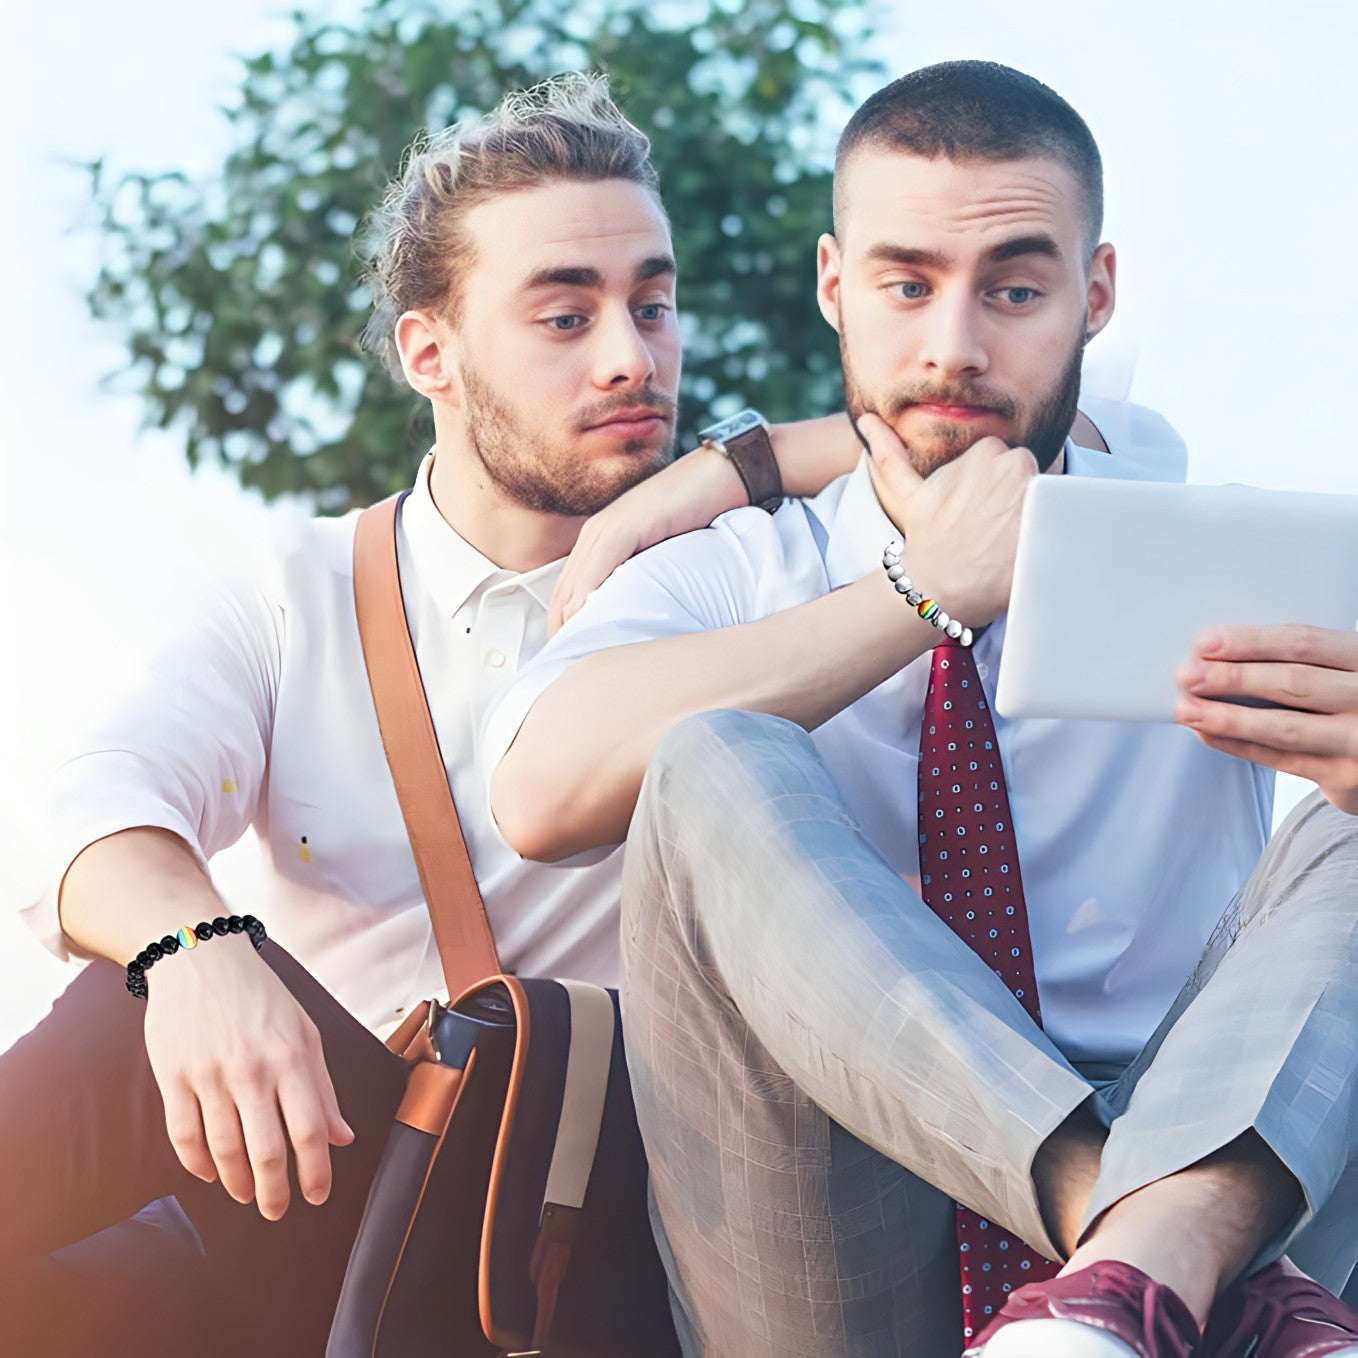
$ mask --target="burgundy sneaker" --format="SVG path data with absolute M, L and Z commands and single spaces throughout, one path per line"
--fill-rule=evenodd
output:
M 1215 1307 L 1204 1337 L 1204 1354 L 1211 1358 L 1320 1358 L 1324 1355 L 1358 1354 L 1358 1314 L 1312 1279 L 1287 1273 L 1279 1262 L 1242 1281 L 1222 1296 Z
M 1004 1327 L 1031 1320 L 1064 1320 L 1100 1330 L 1121 1341 L 1140 1358 L 1193 1358 L 1200 1354 L 1198 1325 L 1187 1307 L 1175 1293 L 1132 1266 L 1116 1261 L 1101 1261 L 1074 1273 L 1024 1286 L 1011 1293 L 1001 1311 L 962 1358 L 983 1358 L 987 1343 Z

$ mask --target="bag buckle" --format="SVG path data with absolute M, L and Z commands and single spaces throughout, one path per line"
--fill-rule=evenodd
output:
M 435 997 L 430 1000 L 426 1029 L 426 1034 L 435 1059 L 441 1062 L 442 1058 L 438 1048 L 437 1037 L 437 1026 L 440 1020 L 447 1011 L 445 1006 Z

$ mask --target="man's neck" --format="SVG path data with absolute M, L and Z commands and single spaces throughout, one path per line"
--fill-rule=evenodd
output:
M 436 442 L 430 477 L 431 496 L 441 516 L 466 542 L 499 567 L 522 573 L 567 556 L 573 546 L 585 519 L 530 509 L 512 501 L 491 477 L 475 452 L 460 438 L 441 432 Z

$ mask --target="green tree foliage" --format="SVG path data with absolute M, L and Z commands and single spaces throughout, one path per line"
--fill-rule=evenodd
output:
M 177 173 L 115 175 L 94 166 L 94 198 L 107 248 L 89 305 L 124 334 L 130 361 L 124 376 L 145 399 L 152 422 L 184 431 L 189 459 L 218 459 L 264 494 L 301 493 L 331 511 L 368 502 L 406 484 L 431 435 L 426 407 L 360 353 L 356 341 L 368 311 L 355 235 L 414 136 L 490 108 L 504 92 L 564 69 L 607 70 L 623 109 L 651 135 L 679 256 L 681 321 L 687 349 L 680 434 L 686 441 L 702 419 L 754 402 L 776 419 L 824 412 L 841 399 L 834 339 L 813 306 L 814 240 L 828 226 L 832 141 L 856 94 L 881 74 L 861 56 L 869 23 L 860 0 L 729 0 L 700 8 L 618 0 L 443 0 L 373 0 L 354 23 L 321 22 L 297 12 L 291 50 L 246 59 L 239 101 L 229 110 L 234 146 L 219 175 L 198 184 Z

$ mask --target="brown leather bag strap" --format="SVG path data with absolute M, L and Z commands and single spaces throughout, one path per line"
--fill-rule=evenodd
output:
M 492 934 L 466 848 L 410 636 L 400 584 L 395 532 L 401 494 L 363 510 L 359 516 L 354 543 L 354 593 L 360 636 L 382 740 L 431 918 L 450 999 L 500 970 Z

